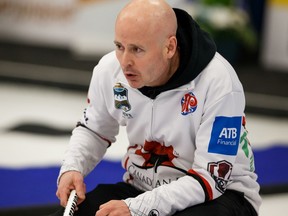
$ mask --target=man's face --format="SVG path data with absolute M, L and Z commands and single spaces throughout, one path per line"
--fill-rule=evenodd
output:
M 157 86 L 162 85 L 166 83 L 170 77 L 168 73 L 169 73 L 169 62 L 165 54 L 165 40 L 163 37 L 159 37 L 159 34 L 161 34 L 161 29 L 157 32 L 148 28 L 142 28 L 138 25 L 130 24 L 126 22 L 117 22 L 115 30 L 115 37 L 116 55 L 119 62 L 122 68 L 124 74 L 129 84 L 133 88 L 140 88 L 144 86 Z

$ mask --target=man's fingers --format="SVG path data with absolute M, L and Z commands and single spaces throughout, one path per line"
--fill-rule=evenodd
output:
M 80 204 L 85 199 L 86 187 L 84 183 L 82 174 L 80 172 L 76 171 L 68 171 L 62 175 L 59 182 L 58 189 L 56 193 L 56 195 L 60 200 L 60 202 L 61 206 L 66 207 L 69 196 L 70 196 L 71 190 L 76 190 L 76 193 L 78 197 L 78 202 L 76 203 Z
M 56 195 L 59 199 L 60 201 L 60 205 L 64 207 L 66 207 L 68 199 L 70 194 L 70 190 L 66 189 L 68 190 L 57 190 Z
M 112 200 L 108 202 L 103 204 L 98 208 L 100 209 L 96 212 L 96 216 L 104 216 L 111 215 L 131 216 L 130 210 L 129 209 L 125 202 L 121 200 Z
M 101 209 L 100 209 L 96 212 L 95 216 L 105 216 L 109 214 L 109 211 L 107 209 L 103 208 Z
M 84 201 L 85 197 L 86 189 L 86 185 L 82 182 L 77 184 L 76 183 L 75 187 L 78 198 L 78 202 L 77 203 L 79 204 Z

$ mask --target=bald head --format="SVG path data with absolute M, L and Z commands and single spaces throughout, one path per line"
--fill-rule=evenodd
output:
M 177 20 L 173 9 L 163 0 L 133 0 L 122 9 L 117 18 L 115 26 L 115 52 L 118 60 L 121 66 L 125 76 L 131 87 L 136 88 L 140 88 L 144 86 L 159 86 L 165 84 L 175 72 L 179 64 L 179 51 L 178 51 L 176 34 L 177 28 Z
M 116 22 L 116 26 L 125 23 L 125 25 L 131 25 L 136 28 L 137 27 L 144 31 L 149 31 L 146 33 L 154 34 L 155 32 L 159 36 L 169 37 L 170 36 L 176 35 L 177 25 L 177 21 L 176 16 L 173 10 L 170 5 L 165 2 L 167 1 L 161 0 L 133 0 L 125 6 L 121 11 L 118 16 Z

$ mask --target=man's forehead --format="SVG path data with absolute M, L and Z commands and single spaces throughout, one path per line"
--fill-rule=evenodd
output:
M 141 44 L 151 40 L 156 37 L 157 31 L 157 29 L 152 27 L 149 25 L 138 25 L 134 23 L 128 22 L 123 22 L 125 23 L 120 23 L 116 26 L 115 31 L 115 40 L 116 40 L 122 43 L 137 44 Z

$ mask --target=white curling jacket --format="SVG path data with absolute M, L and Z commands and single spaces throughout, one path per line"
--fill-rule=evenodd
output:
M 195 79 L 180 87 L 160 93 L 155 99 L 151 99 L 142 94 L 139 90 L 131 88 L 124 75 L 113 51 L 102 58 L 94 70 L 88 94 L 89 102 L 81 120 L 82 127 L 74 129 L 60 174 L 69 170 L 78 170 L 85 176 L 94 168 L 103 157 L 108 146 L 115 142 L 115 137 L 119 131 L 119 125 L 126 126 L 129 144 L 126 154 L 122 161 L 123 167 L 126 171 L 123 180 L 146 192 L 134 198 L 125 199 L 132 215 L 171 215 L 190 206 L 214 199 L 222 195 L 226 189 L 236 190 L 244 193 L 246 198 L 258 212 L 261 201 L 259 194 L 259 186 L 256 180 L 257 176 L 254 172 L 254 159 L 252 149 L 247 137 L 244 114 L 245 100 L 242 86 L 234 70 L 230 65 L 218 52 L 208 65 Z

